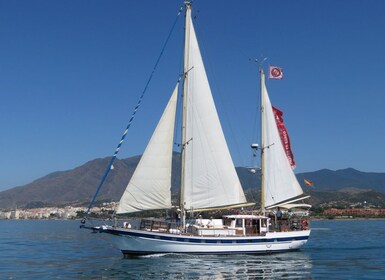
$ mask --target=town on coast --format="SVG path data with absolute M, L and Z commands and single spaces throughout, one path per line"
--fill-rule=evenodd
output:
M 82 218 L 84 213 L 88 210 L 88 207 L 78 207 L 67 205 L 69 206 L 57 207 L 46 207 L 27 209 L 0 210 L 0 219 L 26 219 L 30 220 L 37 219 L 75 219 Z M 108 203 L 103 203 L 99 206 L 92 207 L 90 211 L 90 216 L 103 217 L 108 214 L 113 212 L 116 206 L 116 202 L 112 202 Z
M 60 219 L 64 220 L 77 219 L 81 219 L 83 215 L 88 209 L 88 207 L 66 205 L 68 206 L 56 207 L 45 207 L 26 209 L 14 209 L 0 210 L 0 220 L 26 220 L 49 219 Z M 317 219 L 339 219 L 370 218 L 385 218 L 385 208 L 356 205 L 351 205 L 350 207 L 344 208 L 336 206 L 323 209 L 314 209 L 314 211 L 310 211 L 310 218 Z M 117 206 L 118 202 L 104 202 L 91 208 L 90 212 L 90 216 L 102 219 L 110 217 L 114 210 Z M 154 211 L 148 214 L 154 216 L 162 215 L 163 211 Z

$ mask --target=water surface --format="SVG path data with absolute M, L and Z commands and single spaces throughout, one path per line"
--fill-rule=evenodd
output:
M 95 234 L 79 229 L 79 221 L 51 221 L 14 220 L 10 221 L 0 221 L 0 245 L 1 249 L 0 264 L 0 279 L 149 279 L 385 279 L 385 220 L 356 220 L 340 221 L 328 220 L 312 222 L 313 231 L 307 244 L 301 251 L 267 255 L 260 255 L 196 256 L 176 254 L 165 254 L 134 258 L 124 259 L 119 249 L 115 247 L 107 234 Z

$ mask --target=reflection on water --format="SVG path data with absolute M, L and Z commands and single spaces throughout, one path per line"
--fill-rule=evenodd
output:
M 179 254 L 162 254 L 136 258 L 129 258 L 114 264 L 105 274 L 112 276 L 138 277 L 142 279 L 148 279 L 152 278 L 163 279 L 311 279 L 312 264 L 309 255 L 304 252 L 298 251 L 296 252 L 268 255 L 238 255 L 216 256 L 212 255 L 195 256 Z

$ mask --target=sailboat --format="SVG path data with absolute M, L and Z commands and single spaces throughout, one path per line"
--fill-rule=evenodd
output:
M 237 208 L 242 209 L 254 204 L 247 202 L 230 154 L 212 96 L 191 17 L 191 3 L 185 2 L 186 11 L 185 22 L 185 35 L 181 155 L 181 179 L 180 204 L 173 208 L 171 198 L 171 177 L 175 122 L 179 83 L 178 82 L 134 173 L 123 194 L 116 210 L 116 215 L 156 209 L 175 209 L 176 220 L 158 219 L 143 219 L 136 225 L 127 221 L 120 224 L 85 227 L 104 234 L 110 234 L 117 242 L 124 256 L 166 253 L 208 254 L 248 254 L 278 252 L 298 249 L 307 242 L 310 232 L 305 213 L 295 218 L 293 209 L 310 208 L 310 205 L 297 202 L 304 199 L 303 192 L 293 172 L 282 145 L 273 110 L 265 84 L 264 71 L 260 69 L 261 79 L 261 118 L 262 122 L 261 163 L 262 183 L 261 210 L 257 212 L 235 211 L 220 218 L 203 218 L 201 214 L 212 210 Z

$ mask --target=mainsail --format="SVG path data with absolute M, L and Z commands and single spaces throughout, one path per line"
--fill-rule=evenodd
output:
M 173 140 L 176 106 L 177 105 L 178 83 L 158 124 L 145 151 L 142 156 L 140 161 L 120 201 L 117 210 L 117 214 L 133 212 L 145 210 L 160 209 L 171 208 L 171 171 L 173 148 Z
M 264 123 L 262 126 L 262 139 L 264 158 L 263 180 L 262 184 L 264 188 L 264 206 L 268 207 L 301 195 L 303 191 L 299 184 L 293 171 L 281 141 L 272 107 L 267 91 L 265 83 L 265 77 L 263 71 L 261 71 L 261 80 L 262 98 L 263 102 L 262 107 L 262 111 Z
M 186 17 L 186 37 L 186 55 L 185 66 L 186 72 L 184 84 L 185 88 L 184 98 L 185 122 L 184 126 L 185 138 L 183 146 L 184 152 L 183 176 L 182 201 L 183 209 L 188 210 L 214 208 L 226 206 L 232 206 L 246 203 L 246 199 L 231 158 L 214 103 L 191 18 L 191 10 L 187 8 Z M 177 86 L 167 107 L 120 201 L 117 213 L 124 213 L 154 209 L 171 208 L 170 190 L 172 151 Z
M 186 103 L 187 110 L 186 115 L 185 157 L 184 190 L 184 209 L 189 210 L 224 206 L 245 203 L 246 201 L 241 185 L 232 161 L 214 103 L 204 66 L 191 17 L 191 11 L 189 8 L 186 13 L 186 26 L 189 25 L 185 46 L 188 50 L 185 68 L 188 71 L 185 79 L 186 93 L 184 98 L 187 98 Z

